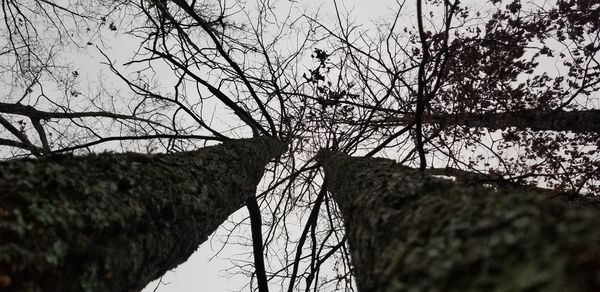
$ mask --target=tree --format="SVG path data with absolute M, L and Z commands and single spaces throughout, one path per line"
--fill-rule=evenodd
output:
M 447 126 L 464 126 L 472 128 L 485 128 L 491 130 L 500 130 L 512 128 L 522 131 L 529 129 L 536 131 L 569 131 L 577 133 L 595 133 L 600 132 L 599 124 L 600 114 L 600 110 L 567 111 L 522 110 L 520 111 L 504 112 L 496 113 L 492 112 L 482 113 L 444 114 L 428 115 L 423 117 L 423 123 L 428 124 L 443 124 Z M 404 118 L 391 118 L 384 121 L 373 121 L 382 125 L 391 124 L 403 124 L 410 123 L 410 119 Z
M 599 250 L 600 234 L 595 226 L 600 214 L 596 208 L 577 208 L 552 200 L 545 194 L 508 188 L 501 189 L 470 187 L 425 175 L 417 170 L 401 166 L 388 159 L 352 157 L 340 153 L 322 152 L 320 158 L 325 169 L 328 186 L 343 214 L 356 274 L 357 285 L 360 291 L 420 291 L 441 290 L 480 291 L 484 290 L 503 291 L 521 291 L 531 289 L 549 291 L 587 291 L 597 289 L 600 285 L 596 276 L 600 270 L 598 259 L 595 255 Z
M 3 162 L 0 169 L 0 185 L 3 191 L 0 197 L 1 214 L 0 237 L 0 271 L 3 287 L 15 291 L 129 291 L 142 289 L 145 285 L 186 260 L 226 218 L 253 197 L 266 164 L 284 151 L 284 146 L 276 141 L 264 139 L 236 140 L 190 152 L 170 154 L 102 154 L 87 156 L 58 155 L 34 160 L 20 159 Z
M 492 1 L 483 9 L 472 9 L 456 1 L 417 1 L 416 9 L 407 8 L 409 2 L 401 2 L 392 20 L 380 22 L 373 33 L 351 23 L 341 8 L 337 10 L 337 24 L 327 25 L 316 19 L 333 44 L 314 51 L 315 67 L 306 78 L 314 92 L 299 96 L 307 109 L 307 128 L 320 129 L 314 132 L 324 133 L 315 144 L 333 150 L 367 156 L 381 155 L 397 159 L 401 164 L 416 167 L 427 173 L 451 170 L 452 176 L 468 174 L 471 185 L 496 184 L 527 189 L 534 185 L 553 188 L 541 192 L 569 201 L 580 202 L 581 195 L 596 196 L 598 188 L 598 134 L 593 125 L 600 67 L 597 58 L 598 6 L 587 1 L 565 1 L 523 4 L 518 1 Z M 400 21 L 408 13 L 418 19 L 415 25 Z M 560 70 L 551 73 L 546 65 L 559 64 Z M 359 224 L 346 229 L 365 227 Z
M 276 51 L 262 35 L 262 29 L 255 28 L 255 39 L 245 40 L 246 27 L 239 27 L 230 13 L 238 7 L 219 6 L 214 3 L 176 1 L 170 2 L 99 2 L 97 6 L 88 6 L 84 0 L 65 4 L 48 1 L 33 1 L 26 3 L 10 1 L 4 9 L 4 32 L 9 40 L 4 73 L 10 89 L 0 107 L 0 123 L 4 131 L 0 144 L 6 146 L 3 156 L 12 158 L 31 155 L 42 158 L 40 164 L 54 159 L 55 166 L 72 161 L 56 162 L 62 152 L 96 152 L 109 142 L 118 142 L 118 150 L 132 150 L 150 153 L 158 151 L 170 153 L 161 159 L 192 155 L 199 142 L 213 141 L 230 143 L 231 137 L 252 136 L 279 137 L 283 141 L 291 133 L 284 109 L 279 110 L 267 92 L 270 86 L 278 86 L 281 62 L 293 62 L 300 52 L 292 51 L 290 56 L 275 57 L 270 54 Z M 120 89 L 106 88 L 101 82 L 97 93 L 80 87 L 81 70 L 61 61 L 53 49 L 82 49 L 80 44 L 95 45 L 106 60 L 106 65 L 127 88 L 129 95 L 121 95 Z M 123 289 L 136 288 L 185 259 L 216 225 L 206 224 L 206 230 L 196 238 L 172 238 L 157 242 L 157 248 L 143 251 L 130 247 L 141 259 L 165 252 L 160 245 L 185 240 L 183 251 L 172 259 L 157 257 L 159 261 L 168 261 L 166 266 L 157 267 L 151 263 L 149 271 L 140 271 L 139 276 L 112 283 L 99 283 L 97 278 L 90 280 L 93 285 L 113 285 L 126 284 Z M 141 50 L 125 65 L 139 70 L 127 73 L 104 53 L 102 30 L 116 31 L 128 25 Z M 252 52 L 268 57 L 277 67 L 269 65 L 269 79 L 251 75 L 259 71 L 233 59 Z M 250 213 L 255 249 L 261 251 L 261 217 L 255 197 L 249 196 L 246 203 Z M 183 162 L 181 170 L 172 166 L 164 178 L 147 177 L 153 185 L 162 187 L 177 179 L 191 179 Z M 163 89 L 153 77 L 154 70 L 161 67 L 173 75 L 172 92 Z M 210 211 L 219 223 L 239 207 L 239 200 L 232 200 L 229 207 Z M 213 123 L 214 115 L 205 112 L 205 107 L 233 113 L 234 119 Z M 134 161 L 129 161 L 126 157 L 140 158 L 134 154 L 116 156 L 135 177 Z M 190 220 L 184 227 L 191 227 L 196 219 L 194 213 L 182 212 L 178 220 Z M 104 233 L 106 242 L 115 250 L 121 239 Z M 249 155 L 240 158 L 240 162 L 259 163 L 262 159 Z M 20 253 L 11 251 L 5 264 L 11 267 Z M 9 276 L 3 277 L 3 284 L 22 285 Z M 83 187 L 93 178 L 84 173 L 79 178 Z M 44 178 L 50 181 L 61 180 L 65 177 L 59 173 Z M 185 203 L 179 204 L 183 212 L 197 210 Z M 259 271 L 259 283 L 263 289 L 267 278 Z M 257 186 L 256 177 L 248 177 L 247 186 Z M 38 32 L 49 23 L 49 33 L 43 36 Z M 254 258 L 258 267 L 263 256 L 258 251 Z M 78 160 L 87 168 L 86 158 L 74 158 L 76 164 Z M 78 285 L 81 279 L 70 281 L 67 277 L 64 282 Z M 136 220 L 126 223 L 127 228 L 135 228 Z M 235 178 L 228 173 L 221 178 L 225 181 Z M 43 42 L 54 38 L 61 41 L 57 44 Z M 267 21 L 273 15 L 264 15 L 258 21 Z M 114 175 L 98 168 L 99 175 Z M 230 50 L 226 41 L 242 51 Z M 135 272 L 140 266 L 123 267 Z M 273 157 L 279 150 L 267 149 Z M 17 169 L 28 164 L 15 162 Z M 43 228 L 40 224 L 34 224 L 34 231 Z M 151 217 L 156 210 L 149 209 L 146 213 Z M 119 16 L 130 23 L 118 23 Z M 77 238 L 64 239 L 69 245 Z M 243 174 L 246 170 L 238 165 L 237 170 Z M 148 241 L 147 236 L 142 233 L 140 240 Z M 15 176 L 26 183 L 27 177 Z M 77 172 L 81 169 L 75 166 L 71 171 Z M 118 277 L 127 277 L 126 273 L 119 273 Z M 157 196 L 166 191 L 159 188 Z M 276 102 L 284 103 L 282 96 Z M 175 176 L 182 171 L 183 178 Z M 59 198 L 69 202 L 72 198 Z M 119 195 L 118 188 L 112 195 Z M 251 169 L 257 165 L 245 165 Z M 116 217 L 128 215 L 116 213 Z M 274 121 L 273 113 L 279 114 Z M 216 72 L 217 78 L 210 77 Z
M 392 20 L 380 24 L 378 30 L 371 34 L 354 25 L 339 11 L 337 27 L 321 26 L 328 31 L 329 37 L 338 40 L 333 49 L 344 52 L 340 58 L 327 60 L 340 76 L 325 76 L 327 80 L 317 85 L 330 102 L 323 112 L 330 123 L 326 127 L 334 130 L 344 152 L 366 147 L 370 156 L 387 148 L 396 149 L 401 148 L 399 161 L 429 166 L 435 164 L 477 172 L 490 172 L 521 183 L 544 184 L 549 187 L 580 193 L 585 190 L 597 194 L 596 175 L 598 159 L 586 147 L 596 148 L 598 133 L 593 127 L 596 93 L 600 84 L 597 54 L 598 10 L 588 1 L 563 1 L 525 4 L 518 1 L 491 1 L 481 4 L 481 9 L 470 9 L 468 4 L 451 1 L 416 1 L 420 6 L 402 2 Z M 417 18 L 432 17 L 430 21 L 418 21 L 414 24 L 401 23 L 403 13 L 409 13 Z M 420 99 L 426 103 L 417 108 Z
M 259 0 L 253 7 L 242 2 L 208 1 L 101 1 L 91 7 L 80 1 L 62 6 L 51 1 L 7 2 L 3 32 L 11 49 L 3 56 L 3 78 L 10 92 L 0 106 L 4 157 L 49 156 L 64 152 L 93 153 L 109 147 L 120 151 L 186 153 L 209 141 L 224 142 L 236 137 L 267 136 L 287 144 L 289 149 L 268 171 L 256 194 L 256 203 L 249 201 L 253 259 L 236 261 L 236 271 L 249 275 L 249 289 L 279 286 L 281 290 L 353 290 L 353 268 L 343 220 L 314 155 L 322 148 L 354 155 L 387 157 L 426 173 L 452 173 L 470 185 L 494 184 L 500 187 L 527 189 L 546 187 L 546 194 L 588 204 L 582 197 L 592 196 L 600 190 L 597 130 L 589 118 L 594 118 L 600 78 L 598 62 L 598 7 L 593 1 L 563 0 L 526 3 L 494 0 L 474 3 L 454 1 L 426 0 L 396 2 L 391 17 L 378 17 L 375 27 L 353 23 L 340 2 L 335 0 L 332 22 L 292 1 Z M 98 51 L 110 73 L 88 89 L 82 87 L 83 69 L 61 62 L 57 51 L 84 47 Z M 109 49 L 110 38 L 124 32 L 137 50 L 122 63 L 120 53 Z M 49 22 L 52 33 L 46 38 L 22 32 L 39 31 Z M 555 64 L 560 70 L 550 70 L 548 64 Z

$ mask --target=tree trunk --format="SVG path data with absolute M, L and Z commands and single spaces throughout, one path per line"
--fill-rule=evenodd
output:
M 428 177 L 412 169 L 404 168 L 387 159 L 349 157 L 341 153 L 322 152 L 320 156 L 329 184 L 329 188 L 344 218 L 359 291 L 598 291 L 600 287 L 600 230 L 597 225 L 600 220 L 600 214 L 596 209 L 571 207 L 535 193 L 506 190 L 497 191 L 480 187 L 467 187 L 445 180 Z
M 255 194 L 256 187 L 269 160 L 281 154 L 285 147 L 278 142 L 265 138 L 238 140 L 185 153 L 148 155 L 131 153 L 119 154 L 106 153 L 88 156 L 53 156 L 41 159 L 20 159 L 0 163 L 0 291 L 133 291 L 142 289 L 149 282 L 185 261 L 227 217 L 243 205 L 247 197 Z
M 451 125 L 460 125 L 472 127 L 484 127 L 490 129 L 503 129 L 513 127 L 518 129 L 545 130 L 582 132 L 593 132 L 600 133 L 600 110 L 570 111 L 571 112 L 561 111 L 523 110 L 524 111 L 497 113 L 469 114 L 462 114 L 443 117 L 439 116 L 430 117 L 430 120 L 438 122 L 446 122 Z
M 582 133 L 591 132 L 600 133 L 600 110 L 564 111 L 525 110 L 521 111 L 494 113 L 465 113 L 452 115 L 446 114 L 431 114 L 423 116 L 423 123 L 428 124 L 434 123 L 448 125 L 457 125 L 471 127 L 481 127 L 494 130 L 499 129 L 504 129 L 513 127 L 522 130 L 529 129 L 537 131 L 541 130 L 564 131 L 570 131 L 578 133 Z M 379 123 L 383 126 L 396 125 L 398 124 L 403 125 L 410 123 L 414 120 L 413 117 L 405 116 L 406 117 L 389 118 L 383 121 L 375 121 L 372 123 Z

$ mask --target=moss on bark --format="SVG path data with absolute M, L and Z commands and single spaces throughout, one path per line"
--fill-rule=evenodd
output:
M 535 193 L 510 190 L 499 191 L 478 187 L 467 187 L 448 181 L 425 176 L 415 170 L 402 167 L 389 160 L 383 159 L 350 157 L 339 153 L 321 153 L 320 159 L 323 163 L 331 191 L 344 217 L 358 287 L 360 291 L 594 291 L 600 290 L 600 230 L 597 225 L 600 220 L 600 214 L 596 209 L 572 207 Z
M 152 280 L 185 261 L 202 242 L 232 213 L 243 205 L 246 197 L 255 194 L 255 189 L 269 160 L 281 154 L 286 146 L 265 137 L 245 140 L 238 140 L 185 153 L 149 155 L 131 153 L 119 154 L 108 153 L 86 156 L 61 155 L 40 159 L 21 159 L 0 163 L 0 268 L 0 290 L 13 291 L 130 291 L 139 290 Z

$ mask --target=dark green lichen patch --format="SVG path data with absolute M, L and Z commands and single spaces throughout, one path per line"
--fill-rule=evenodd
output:
M 402 167 L 389 160 L 368 158 L 355 158 L 340 154 L 331 153 L 322 161 L 330 184 L 330 189 L 344 216 L 359 291 L 596 291 L 600 289 L 600 231 L 597 227 L 600 215 L 596 209 L 578 208 L 550 200 L 542 195 L 511 190 L 496 191 L 478 187 L 465 187 L 451 182 L 428 177 L 414 170 Z
M 129 153 L 121 154 L 107 153 L 80 157 L 64 155 L 35 160 L 25 159 L 0 163 L 0 278 L 9 279 L 9 285 L 0 288 L 9 291 L 128 291 L 141 289 L 145 284 L 181 263 L 233 212 L 242 206 L 247 195 L 253 195 L 267 161 L 283 153 L 285 147 L 278 142 L 264 138 L 233 141 L 187 153 L 151 155 Z

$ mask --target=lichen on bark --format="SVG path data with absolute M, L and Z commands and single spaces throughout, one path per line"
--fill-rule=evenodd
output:
M 141 289 L 149 282 L 186 260 L 197 247 L 232 213 L 243 205 L 246 197 L 255 194 L 256 187 L 269 160 L 282 154 L 285 148 L 282 143 L 266 138 L 240 139 L 190 152 L 152 155 L 129 153 L 119 154 L 107 153 L 85 156 L 60 155 L 39 159 L 20 159 L 0 163 L 0 268 L 0 290 L 13 291 L 132 291 Z
M 595 291 L 600 289 L 600 231 L 597 227 L 600 217 L 598 210 L 591 208 L 578 208 L 547 199 L 544 195 L 513 190 L 496 190 L 480 187 L 467 187 L 445 180 L 429 177 L 415 170 L 400 166 L 388 159 L 350 157 L 340 153 L 321 153 L 320 157 L 329 183 L 329 189 L 343 214 L 359 291 Z

